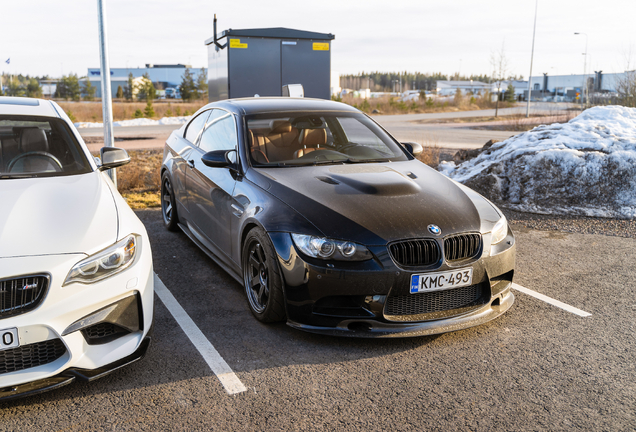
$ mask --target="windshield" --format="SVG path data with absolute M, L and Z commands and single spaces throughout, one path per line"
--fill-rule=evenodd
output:
M 79 144 L 66 123 L 62 119 L 48 117 L 34 116 L 14 116 L 0 115 L 0 179 L 70 175 L 88 173 L 91 169 L 87 159 Z
M 289 166 L 396 161 L 404 161 L 409 159 L 396 142 L 374 122 L 366 116 L 360 113 L 324 112 L 294 112 L 292 113 L 262 114 L 247 116 L 248 142 L 252 164 L 256 166 Z

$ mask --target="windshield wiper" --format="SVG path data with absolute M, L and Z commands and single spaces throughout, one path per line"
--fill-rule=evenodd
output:
M 345 160 L 342 162 L 349 163 L 364 163 L 383 162 L 387 162 L 391 160 L 389 158 L 385 158 L 365 159 L 361 159 L 349 158 Z
M 37 177 L 37 174 L 16 174 L 10 175 L 4 174 L 0 174 L 0 179 L 9 179 L 26 178 L 30 178 Z

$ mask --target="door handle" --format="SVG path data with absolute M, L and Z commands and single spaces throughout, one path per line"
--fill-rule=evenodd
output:
M 187 163 L 190 167 L 194 169 L 195 165 L 195 161 L 193 160 L 188 160 Z

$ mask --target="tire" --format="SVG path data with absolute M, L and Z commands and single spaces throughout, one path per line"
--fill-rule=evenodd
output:
M 162 175 L 161 192 L 161 208 L 164 225 L 167 230 L 172 231 L 178 231 L 178 220 L 179 222 L 176 206 L 176 201 L 170 178 L 166 172 Z
M 243 245 L 242 259 L 243 263 L 243 279 L 248 302 L 251 312 L 259 321 L 267 323 L 283 321 L 286 317 L 282 284 L 282 280 L 275 252 L 267 234 L 261 228 L 254 228 L 248 234 Z

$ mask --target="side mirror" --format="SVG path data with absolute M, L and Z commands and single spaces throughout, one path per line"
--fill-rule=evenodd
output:
M 201 158 L 202 161 L 206 166 L 214 168 L 231 167 L 235 166 L 233 162 L 230 157 L 230 153 L 235 152 L 235 150 L 216 150 L 205 153 Z
M 414 156 L 417 156 L 423 152 L 423 148 L 419 143 L 411 142 L 405 142 L 401 144 Z
M 131 159 L 126 150 L 120 148 L 110 147 L 103 147 L 100 149 L 101 161 L 101 166 L 99 166 L 99 170 L 102 171 L 114 168 L 125 165 L 131 161 Z

